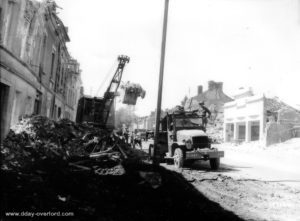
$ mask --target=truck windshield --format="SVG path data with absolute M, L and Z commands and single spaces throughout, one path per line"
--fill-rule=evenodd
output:
M 176 125 L 176 127 L 182 128 L 185 127 L 194 127 L 196 128 L 202 125 L 202 119 L 200 118 L 177 118 L 179 119 L 175 119 Z

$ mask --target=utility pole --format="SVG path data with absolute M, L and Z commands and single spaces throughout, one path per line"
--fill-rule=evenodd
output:
M 162 41 L 161 48 L 160 68 L 159 76 L 158 95 L 157 102 L 156 117 L 156 121 L 154 145 L 154 149 L 153 164 L 158 165 L 159 165 L 158 146 L 157 147 L 158 142 L 159 128 L 160 124 L 161 108 L 162 93 L 163 81 L 164 69 L 165 53 L 166 41 L 167 29 L 168 9 L 169 4 L 169 0 L 165 0 L 164 16 L 163 25 Z

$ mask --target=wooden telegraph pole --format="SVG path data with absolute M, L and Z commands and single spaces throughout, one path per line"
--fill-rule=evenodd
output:
M 168 9 L 169 4 L 169 0 L 165 0 L 164 16 L 163 25 L 162 41 L 161 48 L 160 68 L 159 76 L 158 95 L 157 101 L 156 118 L 155 138 L 154 141 L 154 151 L 153 164 L 158 165 L 159 165 L 158 146 L 157 147 L 158 142 L 158 138 L 160 122 L 161 110 L 162 91 L 163 83 L 164 68 L 165 54 L 166 41 L 167 29 Z

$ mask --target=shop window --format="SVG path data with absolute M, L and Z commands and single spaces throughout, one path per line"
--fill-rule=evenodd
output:
M 260 128 L 259 121 L 255 122 L 252 122 L 251 129 L 251 141 L 254 141 L 259 140 Z
M 241 140 L 245 140 L 245 138 L 246 126 L 244 125 L 239 125 L 238 128 L 238 139 Z

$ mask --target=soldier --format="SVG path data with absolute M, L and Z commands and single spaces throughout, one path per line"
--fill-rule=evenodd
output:
M 124 123 L 122 126 L 122 135 L 126 144 L 128 144 L 129 133 L 128 129 Z
M 200 114 L 200 117 L 202 117 L 203 126 L 206 131 L 206 126 L 208 121 L 207 119 L 207 115 L 208 113 L 208 118 L 212 117 L 211 116 L 211 113 L 209 109 L 203 104 L 205 104 L 204 101 L 201 101 L 200 103 L 199 101 L 200 109 L 198 110 Z

